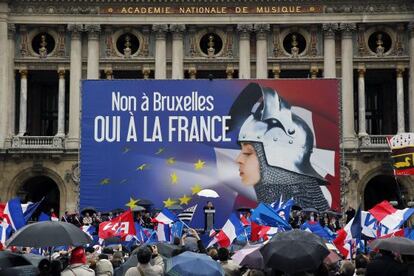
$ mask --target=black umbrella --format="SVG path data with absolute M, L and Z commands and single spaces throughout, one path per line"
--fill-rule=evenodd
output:
M 38 271 L 36 266 L 35 266 L 30 262 L 22 255 L 14 253 L 7 251 L 0 251 L 0 275 L 23 275 L 38 275 Z
M 142 206 L 148 206 L 153 205 L 153 202 L 151 200 L 145 199 L 140 199 L 137 204 L 137 205 Z
M 158 243 L 157 245 L 158 253 L 163 256 L 169 258 L 167 257 L 172 257 L 174 251 L 176 250 L 180 250 L 181 248 L 182 247 L 173 244 L 165 243 Z
M 90 213 L 88 214 L 96 213 L 97 211 L 94 207 L 88 206 L 90 207 L 86 207 L 82 209 L 80 213 L 83 215 L 85 215 L 85 213 Z
M 295 229 L 285 232 L 278 233 L 260 250 L 264 259 L 265 266 L 279 270 L 288 273 L 293 273 L 317 269 L 327 255 L 330 253 L 322 239 L 318 236 L 312 233 L 301 230 Z
M 49 247 L 69 245 L 77 246 L 91 243 L 92 241 L 90 237 L 79 228 L 72 224 L 59 221 L 44 221 L 31 224 L 25 226 L 15 233 L 14 233 L 10 239 L 6 241 L 6 246 L 14 246 L 43 247 Z
M 379 249 L 386 250 L 394 252 L 397 252 L 403 255 L 414 255 L 414 241 L 404 237 L 391 237 L 389 238 L 377 239 L 370 243 L 370 247 L 373 249 Z
M 338 217 L 342 217 L 342 213 L 333 211 L 331 210 L 327 210 L 329 211 L 322 212 L 332 216 Z

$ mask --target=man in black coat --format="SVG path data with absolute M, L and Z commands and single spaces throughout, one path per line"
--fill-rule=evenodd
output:
M 373 260 L 369 263 L 367 267 L 365 276 L 396 276 L 403 275 L 404 268 L 403 264 L 396 261 L 393 253 L 389 251 L 385 250 L 380 250 L 380 254 Z

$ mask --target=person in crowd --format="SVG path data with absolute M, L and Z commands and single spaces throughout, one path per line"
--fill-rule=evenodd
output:
M 82 220 L 84 226 L 85 225 L 91 225 L 93 221 L 92 218 L 88 212 L 86 212 L 85 215 Z
M 253 186 L 258 201 L 270 204 L 277 198 L 293 198 L 297 204 L 303 208 L 315 208 L 319 211 L 329 210 L 329 204 L 322 192 L 321 185 L 326 185 L 326 181 L 317 172 L 310 161 L 313 151 L 314 137 L 311 129 L 304 119 L 292 112 L 290 104 L 280 97 L 274 89 L 261 87 L 257 84 L 251 82 L 242 92 L 230 110 L 230 115 L 234 115 L 234 118 L 241 117 L 238 105 L 239 99 L 244 93 L 261 93 L 263 97 L 263 102 L 254 105 L 249 116 L 245 119 L 240 128 L 238 140 L 241 146 L 241 151 L 236 160 L 239 165 L 239 171 L 242 183 L 247 186 Z
M 164 261 L 160 254 L 159 256 L 158 249 L 159 248 L 155 245 L 148 245 L 148 246 L 152 253 L 151 261 L 151 265 L 157 265 L 162 267 L 164 271 L 165 268 Z
M 395 256 L 392 252 L 385 250 L 379 250 L 379 254 L 367 265 L 365 276 L 396 276 L 403 275 L 403 270 L 404 268 L 402 264 L 396 261 Z
M 142 246 L 138 249 L 137 253 L 138 265 L 135 267 L 129 268 L 126 273 L 125 276 L 159 276 L 163 275 L 163 269 L 161 266 L 157 265 L 152 265 L 150 264 L 152 253 L 150 249 L 146 246 Z
M 361 276 L 365 275 L 367 266 L 368 264 L 368 259 L 365 255 L 361 254 L 357 254 L 355 258 L 355 275 L 357 276 Z
M 40 276 L 48 276 L 50 275 L 51 265 L 50 261 L 46 259 L 44 259 L 40 261 L 38 265 L 39 275 Z
M 218 259 L 218 251 L 216 247 L 211 247 L 207 249 L 207 253 L 213 260 L 217 261 Z
M 112 276 L 114 273 L 114 269 L 111 262 L 109 260 L 105 259 L 100 259 L 96 264 L 95 272 L 97 276 Z
M 347 223 L 354 217 L 356 213 L 355 209 L 351 206 L 350 205 L 345 213 L 346 217 L 346 223 Z
M 123 261 L 123 253 L 120 251 L 115 251 L 113 255 L 111 260 L 110 260 L 112 264 L 114 269 L 122 265 Z
M 83 247 L 76 247 L 76 248 L 72 250 L 69 263 L 69 266 L 64 269 L 61 274 L 63 276 L 74 276 L 72 275 L 81 276 L 91 276 L 95 275 L 95 272 L 86 265 L 86 256 L 85 251 Z
M 353 262 L 347 261 L 343 261 L 340 268 L 339 273 L 340 276 L 353 276 L 355 272 L 355 266 L 351 263 Z
M 221 265 L 224 271 L 226 276 L 236 276 L 240 275 L 240 266 L 236 264 L 231 260 L 229 250 L 226 248 L 223 247 L 218 249 L 218 258 Z
M 59 260 L 54 260 L 51 262 L 50 275 L 53 276 L 57 276 L 61 275 L 62 269 L 62 262 Z

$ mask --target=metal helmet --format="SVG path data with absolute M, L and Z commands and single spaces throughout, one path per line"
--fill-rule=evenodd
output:
M 300 117 L 292 112 L 290 104 L 278 95 L 277 91 L 271 88 L 262 88 L 257 83 L 250 84 L 245 88 L 250 91 L 242 91 L 256 94 L 261 90 L 262 97 L 254 104 L 249 116 L 245 120 L 241 126 L 238 138 L 238 142 L 258 142 L 262 143 L 268 165 L 281 168 L 301 174 L 323 179 L 315 170 L 310 163 L 310 157 L 313 151 L 314 137 L 311 129 L 305 121 Z

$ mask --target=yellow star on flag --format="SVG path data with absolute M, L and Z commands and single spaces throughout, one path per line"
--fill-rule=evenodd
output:
M 172 184 L 177 184 L 178 182 L 178 174 L 177 176 L 176 172 L 172 172 L 174 173 L 170 174 L 170 179 Z
M 138 200 L 134 200 L 131 196 L 130 199 L 128 203 L 126 204 L 125 205 L 129 207 L 130 209 L 134 209 L 132 208 L 137 207 L 137 202 L 140 200 L 136 199 Z
M 202 188 L 199 184 L 195 184 L 191 189 L 193 195 L 196 194 L 202 190 Z
M 205 164 L 205 161 L 203 161 L 199 159 L 196 163 L 194 163 L 195 170 L 199 170 L 203 168 L 204 168 Z
M 101 180 L 100 183 L 100 184 L 105 185 L 110 183 L 110 178 L 105 178 Z
M 164 207 L 168 208 L 169 207 L 174 206 L 172 205 L 176 204 L 176 201 L 170 198 L 166 199 L 168 200 L 163 201 L 164 205 Z
M 176 161 L 174 157 L 171 157 L 166 160 L 166 161 L 168 165 L 172 165 L 176 163 Z
M 128 153 L 131 149 L 127 147 L 124 147 L 123 150 L 123 154 Z
M 180 205 L 185 205 L 183 204 L 187 205 L 191 199 L 191 197 L 188 197 L 188 196 L 184 194 L 180 199 L 179 197 Z
M 136 170 L 141 170 L 141 171 L 147 168 L 148 164 L 144 163 L 142 164 L 139 166 L 138 166 Z

